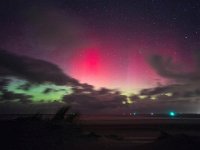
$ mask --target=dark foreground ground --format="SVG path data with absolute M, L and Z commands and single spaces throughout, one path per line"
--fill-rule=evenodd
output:
M 200 150 L 200 123 L 199 119 L 140 119 L 124 120 L 86 120 L 76 123 L 70 123 L 63 120 L 56 121 L 48 120 L 26 119 L 22 119 L 6 120 L 0 121 L 0 149 L 3 150 L 159 150 L 194 150 Z

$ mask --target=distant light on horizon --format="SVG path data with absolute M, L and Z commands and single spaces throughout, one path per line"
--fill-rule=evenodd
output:
M 173 117 L 176 116 L 176 113 L 172 111 L 170 113 L 169 111 L 169 116 Z

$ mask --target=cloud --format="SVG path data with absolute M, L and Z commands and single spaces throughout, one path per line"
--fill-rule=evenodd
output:
M 154 55 L 149 58 L 149 63 L 155 70 L 159 75 L 166 78 L 171 79 L 178 81 L 181 81 L 190 82 L 194 80 L 200 80 L 200 72 L 199 67 L 195 68 L 196 70 L 192 71 L 194 72 L 189 72 L 183 71 L 181 67 L 173 62 L 172 58 L 165 58 L 159 55 Z M 200 60 L 200 57 L 195 57 L 198 58 L 196 62 L 198 64 Z
M 0 87 L 1 95 L 0 99 L 2 102 L 8 103 L 9 107 L 11 104 L 12 106 L 18 102 L 23 103 L 24 108 L 26 103 L 28 107 L 35 102 L 32 101 L 32 96 L 20 93 L 11 92 L 7 89 L 8 83 L 9 85 L 11 79 L 6 78 L 10 76 L 18 78 L 28 80 L 25 84 L 19 86 L 18 89 L 26 91 L 30 90 L 33 86 L 36 86 L 44 83 L 49 82 L 56 84 L 70 86 L 72 89 L 72 94 L 64 96 L 60 105 L 68 104 L 72 105 L 72 109 L 85 113 L 92 112 L 94 113 L 99 112 L 111 112 L 114 110 L 121 109 L 122 101 L 125 101 L 127 97 L 126 96 L 122 96 L 120 92 L 115 90 L 104 88 L 97 90 L 92 85 L 85 83 L 79 83 L 79 81 L 70 77 L 63 73 L 61 69 L 56 65 L 46 61 L 19 55 L 13 54 L 7 51 L 1 50 L 0 53 L 0 76 L 2 80 L 0 80 Z M 43 93 L 46 94 L 57 91 L 58 90 L 51 87 L 44 89 Z M 49 105 L 55 102 L 47 102 Z M 40 105 L 32 105 L 37 107 Z M 6 106 L 2 103 L 0 104 Z
M 133 110 L 143 112 L 165 112 L 173 110 L 175 111 L 187 113 L 194 113 L 199 112 L 199 108 L 198 108 L 200 97 L 200 54 L 195 53 L 195 57 L 194 61 L 195 65 L 192 66 L 193 70 L 184 67 L 184 64 L 178 64 L 174 62 L 172 58 L 160 56 L 161 55 L 152 55 L 148 60 L 149 63 L 156 72 L 162 77 L 172 80 L 171 84 L 163 85 L 158 86 L 153 88 L 143 89 L 136 95 L 130 96 L 130 100 L 135 101 L 134 105 L 131 106 Z
M 47 94 L 51 92 L 55 92 L 56 90 L 51 88 L 47 88 L 42 92 L 45 94 Z
M 103 89 L 102 87 L 99 91 L 98 89 L 98 94 L 102 95 L 109 94 L 113 92 L 113 90 L 109 89 L 103 87 Z
M 18 102 L 25 103 L 30 103 L 31 101 L 31 99 L 32 97 L 28 95 L 20 94 L 11 92 L 4 90 L 0 92 L 2 92 L 2 96 L 1 94 L 0 99 L 2 101 L 12 101 L 17 100 Z
M 80 94 L 75 93 L 73 94 L 64 96 L 63 101 L 64 102 L 71 105 L 72 107 L 72 109 L 79 110 L 82 112 L 88 113 L 89 112 L 97 113 L 101 112 L 106 113 L 112 113 L 112 110 L 114 110 L 122 107 L 122 102 L 125 98 L 126 100 L 126 96 L 119 95 L 110 93 L 103 96 L 101 95 L 97 95 L 97 93 L 83 94 L 84 93 Z
M 31 89 L 32 85 L 30 82 L 28 82 L 24 84 L 19 86 L 18 89 L 24 90 L 27 91 L 30 89 Z
M 200 68 L 200 54 L 198 51 L 194 53 L 194 57 L 193 61 L 194 65 L 190 66 L 190 68 L 184 68 L 184 63 L 180 65 L 173 62 L 172 58 L 168 58 L 158 55 L 154 55 L 150 57 L 148 61 L 149 63 L 156 72 L 162 77 L 173 80 L 175 82 L 173 82 L 169 85 L 165 85 L 153 88 L 141 90 L 139 95 L 145 95 L 149 101 L 154 101 L 154 106 L 162 106 L 162 108 L 175 108 L 175 110 L 180 110 L 184 112 L 186 110 L 190 112 L 199 112 L 197 108 L 197 105 L 200 101 Z M 140 101 L 140 103 L 146 103 L 141 101 Z M 192 72 L 191 68 L 193 68 Z
M 7 86 L 10 81 L 10 79 L 2 78 L 0 78 L 0 91 L 4 90 L 5 86 Z
M 33 82 L 38 83 L 51 82 L 60 85 L 77 85 L 79 84 L 78 80 L 72 78 L 63 73 L 61 69 L 56 65 L 46 61 L 28 57 L 26 56 L 22 56 L 10 53 L 10 52 L 4 50 L 0 50 L 0 76 L 13 76 L 27 80 Z

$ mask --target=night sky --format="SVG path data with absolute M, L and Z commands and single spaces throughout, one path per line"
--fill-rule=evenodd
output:
M 74 110 L 84 113 L 130 113 L 134 112 L 149 113 L 153 112 L 162 113 L 170 111 L 174 111 L 186 113 L 199 113 L 200 85 L 200 0 L 101 0 L 28 0 L 1 0 L 0 5 L 0 88 L 0 113 L 22 113 L 38 111 L 43 112 L 53 112 L 56 108 L 66 104 L 70 104 Z

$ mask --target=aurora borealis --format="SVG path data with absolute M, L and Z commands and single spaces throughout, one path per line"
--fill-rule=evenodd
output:
M 69 95 L 74 98 L 83 96 L 83 101 L 88 101 L 88 107 L 78 100 L 77 108 L 83 108 L 86 112 L 90 112 L 90 106 L 99 106 L 94 112 L 101 108 L 103 113 L 104 107 L 106 113 L 113 112 L 122 113 L 137 110 L 143 112 L 163 112 L 171 110 L 176 110 L 182 112 L 199 112 L 200 110 L 197 106 L 200 96 L 198 92 L 200 88 L 198 85 L 200 77 L 199 73 L 200 25 L 200 2 L 196 0 L 189 1 L 185 0 L 181 1 L 165 0 L 88 0 L 54 0 L 30 1 L 22 0 L 18 1 L 10 0 L 2 0 L 0 6 L 0 45 L 1 49 L 8 51 L 9 54 L 2 53 L 2 58 L 14 58 L 15 61 L 11 60 L 1 60 L 1 78 L 13 78 L 10 82 L 3 86 L 3 90 L 16 94 L 21 94 L 29 97 L 30 100 L 38 103 L 47 102 L 51 103 L 66 102 Z M 24 85 L 27 83 L 31 85 L 26 89 L 19 89 L 20 85 Z M 120 108 L 127 103 L 131 103 L 131 107 Z M 151 102 L 158 99 L 159 103 Z M 84 96 L 87 92 L 92 95 Z M 43 76 L 43 70 L 45 73 L 44 78 L 40 78 Z M 65 81 L 64 74 L 68 77 Z M 113 111 L 111 106 L 116 106 Z M 9 73 L 5 71 L 9 68 Z M 148 101 L 146 102 L 136 102 L 138 101 Z M 20 62 L 19 59 L 25 60 Z M 118 102 L 115 104 L 111 101 Z M 59 76 L 54 72 L 58 72 Z M 73 77 L 74 81 L 70 81 Z M 15 67 L 16 62 L 19 62 Z

